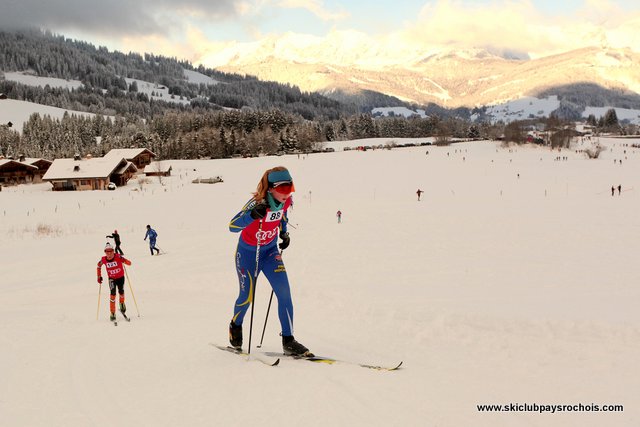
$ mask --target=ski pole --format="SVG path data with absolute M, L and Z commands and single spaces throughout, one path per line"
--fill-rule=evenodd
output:
M 257 283 L 257 278 L 259 270 L 259 261 L 260 245 L 260 241 L 262 226 L 262 218 L 259 223 L 259 229 L 257 234 L 256 254 L 256 265 L 255 270 L 253 287 L 250 291 L 251 295 L 250 294 L 251 306 L 250 325 L 249 338 L 248 349 L 247 354 L 250 354 L 251 349 L 252 329 L 254 315 L 255 299 L 255 290 Z
M 134 302 L 137 312 L 139 318 L 140 316 L 140 314 L 137 303 L 132 287 L 131 282 L 129 278 L 128 273 L 126 269 L 123 264 L 123 269 L 124 269 L 128 284 L 129 284 L 130 289 Z
M 263 341 L 264 336 L 266 329 L 269 314 L 270 310 L 270 306 L 271 306 L 274 293 L 273 289 L 272 289 L 267 310 L 264 324 L 260 343 L 257 347 L 257 348 L 261 348 Z M 281 256 L 284 251 L 285 250 L 280 250 L 280 254 Z
M 264 336 L 266 329 L 268 319 L 270 308 L 272 301 L 274 293 L 273 289 L 271 292 L 271 293 L 265 319 L 263 330 L 262 332 L 260 344 L 256 347 L 259 348 L 261 348 L 263 341 Z
M 97 311 L 96 320 L 100 319 L 99 318 L 100 301 L 101 297 L 101 282 L 99 285 L 99 293 L 98 298 Z

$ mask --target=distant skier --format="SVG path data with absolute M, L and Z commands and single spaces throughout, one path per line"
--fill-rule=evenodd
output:
M 106 238 L 112 238 L 114 239 L 115 247 L 115 252 L 121 255 L 125 255 L 124 254 L 120 246 L 121 245 L 121 241 L 120 236 L 117 231 L 118 230 L 114 230 L 112 235 L 107 235 Z
M 257 275 L 262 271 L 268 280 L 278 300 L 278 314 L 282 330 L 281 334 L 284 353 L 290 355 L 308 356 L 312 355 L 307 348 L 296 340 L 293 335 L 293 306 L 287 273 L 278 247 L 283 250 L 289 246 L 290 240 L 287 230 L 287 211 L 291 203 L 291 195 L 295 190 L 292 178 L 288 170 L 283 167 L 277 167 L 264 172 L 252 199 L 230 221 L 229 230 L 240 234 L 235 257 L 236 267 L 239 283 L 239 295 L 234 306 L 232 319 L 229 325 L 229 337 L 231 346 L 241 348 L 243 343 L 242 330 L 243 319 L 253 299 Z M 278 236 L 283 240 L 277 245 Z
M 420 189 L 418 189 L 416 193 L 417 195 L 418 201 L 422 200 L 421 199 L 421 195 L 425 192 Z
M 614 196 L 615 194 L 615 188 L 613 185 L 611 188 L 611 195 Z
M 336 214 L 337 218 L 337 222 L 340 223 L 341 223 L 341 219 L 342 213 L 339 209 Z
M 104 264 L 109 279 L 110 297 L 110 320 L 115 322 L 115 296 L 117 287 L 119 295 L 119 304 L 121 313 L 125 315 L 126 309 L 124 291 L 125 274 L 123 264 L 131 265 L 131 261 L 118 254 L 115 253 L 110 243 L 107 243 L 104 249 L 105 255 L 97 262 L 97 281 L 100 285 L 103 281 L 101 273 L 101 269 Z
M 146 241 L 147 237 L 149 238 L 149 242 L 151 254 L 153 257 L 154 253 L 154 249 L 158 255 L 160 251 L 156 246 L 157 232 L 153 229 L 152 229 L 150 225 L 146 225 L 147 231 L 145 236 L 144 239 Z
M 618 185 L 617 190 L 618 188 L 618 194 L 621 195 L 621 185 Z

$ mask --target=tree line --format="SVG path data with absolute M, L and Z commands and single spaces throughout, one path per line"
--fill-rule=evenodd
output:
M 413 138 L 434 137 L 437 143 L 448 143 L 453 139 L 502 139 L 515 143 L 536 142 L 553 146 L 568 146 L 571 138 L 576 137 L 575 122 L 561 119 L 554 115 L 544 119 L 514 121 L 509 123 L 475 123 L 463 118 L 432 116 L 424 118 L 416 116 L 375 117 L 362 113 L 333 120 L 307 120 L 298 115 L 276 109 L 264 110 L 244 110 L 191 111 L 170 111 L 146 121 L 134 115 L 109 117 L 101 115 L 90 116 L 65 113 L 60 120 L 34 113 L 25 124 L 22 134 L 5 126 L 0 128 L 0 155 L 14 158 L 21 155 L 51 159 L 72 157 L 78 155 L 102 156 L 114 148 L 146 147 L 158 155 L 160 159 L 190 159 L 269 155 L 283 153 L 322 151 L 324 142 L 371 138 Z M 640 130 L 637 126 L 627 124 L 623 126 L 617 121 L 615 110 L 611 109 L 601 119 L 589 118 L 587 124 L 595 123 L 593 133 L 608 132 L 638 134 Z M 535 129 L 544 130 L 544 138 L 533 142 L 528 132 Z
M 7 157 L 17 157 L 23 155 L 28 157 L 65 158 L 81 155 L 101 156 L 113 148 L 147 147 L 161 159 L 227 158 L 237 156 L 252 156 L 299 152 L 310 152 L 322 150 L 324 142 L 344 140 L 382 137 L 393 138 L 414 138 L 436 136 L 447 138 L 490 138 L 496 133 L 490 125 L 476 125 L 462 119 L 440 119 L 437 115 L 428 118 L 412 117 L 382 117 L 376 118 L 364 113 L 334 120 L 313 121 L 278 109 L 263 110 L 229 110 L 190 112 L 170 111 L 146 121 L 133 115 L 109 117 L 101 115 L 90 116 L 65 113 L 61 120 L 34 113 L 25 124 L 22 134 L 7 127 L 0 128 L 0 155 Z

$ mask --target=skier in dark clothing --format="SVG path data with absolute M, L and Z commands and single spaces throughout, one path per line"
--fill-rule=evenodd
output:
M 147 237 L 149 237 L 149 242 L 151 254 L 153 257 L 154 253 L 154 249 L 159 255 L 160 250 L 156 247 L 156 243 L 157 233 L 154 229 L 152 229 L 150 225 L 146 225 L 147 231 L 145 236 L 144 239 L 146 241 Z
M 121 242 L 120 237 L 117 231 L 118 230 L 114 230 L 112 235 L 107 235 L 106 238 L 112 238 L 114 239 L 115 247 L 115 252 L 121 255 L 125 255 L 124 254 L 120 246 Z

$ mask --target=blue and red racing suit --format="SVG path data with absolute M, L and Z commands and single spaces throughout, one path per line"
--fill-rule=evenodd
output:
M 250 212 L 257 202 L 252 198 L 232 219 L 229 225 L 230 232 L 241 232 L 235 256 L 236 268 L 239 281 L 239 295 L 234 306 L 233 321 L 236 325 L 242 325 L 243 319 L 250 305 L 257 277 L 256 272 L 256 250 L 259 237 L 260 245 L 258 267 L 258 274 L 262 271 L 272 287 L 278 301 L 278 313 L 283 336 L 293 336 L 293 306 L 287 273 L 277 245 L 277 238 L 280 231 L 287 232 L 287 210 L 291 204 L 291 197 L 285 201 L 281 209 L 273 211 L 269 207 L 264 218 L 260 220 L 252 219 Z

